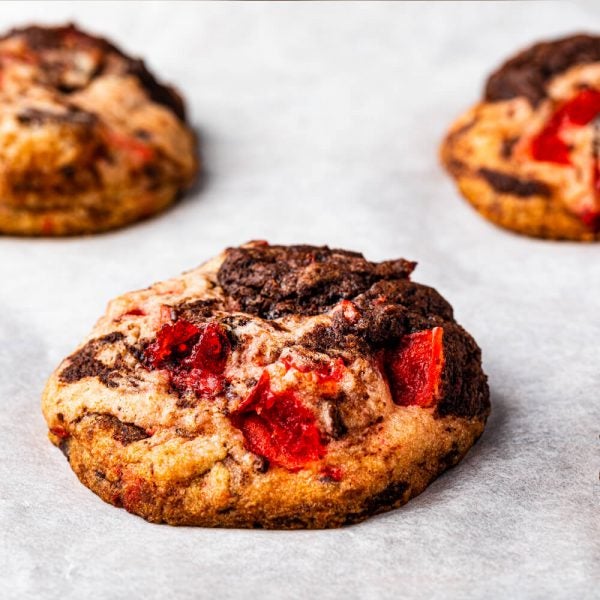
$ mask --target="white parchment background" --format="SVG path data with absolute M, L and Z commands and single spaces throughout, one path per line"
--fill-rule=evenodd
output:
M 0 598 L 320 598 L 599 598 L 599 535 L 600 245 L 545 243 L 505 233 L 484 222 L 463 202 L 437 164 L 437 146 L 447 124 L 480 95 L 485 74 L 512 51 L 540 38 L 582 29 L 600 31 L 600 14 L 592 3 L 333 4 L 113 3 L 102 4 L 1 3 L 1 29 L 33 20 L 55 22 L 70 19 L 113 38 L 129 52 L 142 55 L 161 76 L 176 83 L 187 97 L 192 120 L 201 131 L 208 175 L 207 185 L 161 217 L 116 233 L 86 238 L 51 241 L 0 238 Z M 45 380 L 58 361 L 76 346 L 113 296 L 189 269 L 224 248 L 254 238 L 283 243 L 323 243 L 362 250 L 371 260 L 402 256 L 420 261 L 414 279 L 436 286 L 453 304 L 458 318 L 481 344 L 492 390 L 493 412 L 486 433 L 464 462 L 402 509 L 340 531 L 282 532 L 195 529 L 152 525 L 102 502 L 77 481 L 62 454 L 48 443 L 38 401 Z

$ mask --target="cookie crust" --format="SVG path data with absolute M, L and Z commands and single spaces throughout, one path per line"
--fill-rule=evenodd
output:
M 119 227 L 147 217 L 163 210 L 193 184 L 198 168 L 195 134 L 186 123 L 183 100 L 175 89 L 157 81 L 141 60 L 130 58 L 105 39 L 84 33 L 73 25 L 58 27 L 33 26 L 12 30 L 0 39 L 0 161 L 0 233 L 31 236 L 58 236 L 97 232 Z
M 490 410 L 488 389 L 477 344 L 454 320 L 451 306 L 433 289 L 409 280 L 414 263 L 402 260 L 371 263 L 358 254 L 321 247 L 299 246 L 284 247 L 253 243 L 226 252 L 181 276 L 114 299 L 88 339 L 58 367 L 46 385 L 42 403 L 52 442 L 62 449 L 80 480 L 106 501 L 155 522 L 218 527 L 315 528 L 342 526 L 399 506 L 421 492 L 440 473 L 459 462 L 482 433 Z M 408 392 L 396 385 L 412 355 L 406 351 L 407 340 L 425 340 L 425 368 L 419 381 L 436 372 L 432 385 Z M 434 362 L 429 362 L 432 333 L 440 343 Z M 179 336 L 173 345 L 165 345 L 165 332 Z M 282 286 L 269 286 L 275 269 Z
M 600 110 L 595 94 L 600 93 L 600 37 L 582 34 L 534 45 L 509 60 L 490 76 L 485 87 L 484 99 L 455 121 L 443 142 L 440 151 L 442 163 L 453 178 L 462 194 L 483 216 L 497 225 L 525 235 L 557 240 L 596 241 L 600 240 L 600 195 L 598 183 L 598 149 L 600 141 L 600 130 L 593 115 Z M 591 96 L 597 108 L 583 122 L 578 114 L 575 121 L 559 116 L 575 103 L 589 102 Z M 552 157 L 549 152 L 557 145 L 564 147 L 564 156 Z M 544 152 L 535 151 L 540 142 L 545 144 Z

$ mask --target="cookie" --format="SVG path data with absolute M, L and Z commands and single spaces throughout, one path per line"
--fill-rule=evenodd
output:
M 442 472 L 459 462 L 483 431 L 490 408 L 486 377 L 482 371 L 480 349 L 470 335 L 454 320 L 452 307 L 432 288 L 410 281 L 415 263 L 400 259 L 374 263 L 355 252 L 308 246 L 271 246 L 262 241 L 229 250 L 190 272 L 113 300 L 87 340 L 55 370 L 43 393 L 43 410 L 52 442 L 62 449 L 80 480 L 103 499 L 151 521 L 182 525 L 281 528 L 320 528 L 342 526 L 401 505 L 419 493 Z
M 174 89 L 158 82 L 139 59 L 130 58 L 106 40 L 89 35 L 71 25 L 63 27 L 29 27 L 13 30 L 0 39 L 0 233 L 33 236 L 57 236 L 97 232 L 116 228 L 152 215 L 166 208 L 193 182 L 198 168 L 195 135 L 186 123 L 183 100 Z
M 442 161 L 465 197 L 483 216 L 496 224 L 519 233 L 544 238 L 561 240 L 598 241 L 600 237 L 600 36 L 577 35 L 553 41 L 538 43 L 508 61 L 489 77 L 483 99 L 454 123 L 440 148 Z

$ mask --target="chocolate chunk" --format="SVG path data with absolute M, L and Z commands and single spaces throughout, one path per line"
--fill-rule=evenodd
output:
M 124 340 L 124 335 L 120 332 L 112 332 L 104 336 L 91 340 L 69 357 L 69 365 L 63 369 L 59 375 L 60 380 L 66 383 L 73 383 L 87 377 L 96 377 L 105 385 L 109 387 L 119 387 L 114 378 L 122 373 L 118 367 L 122 365 L 109 366 L 96 358 L 97 353 L 105 346 Z
M 453 310 L 451 306 L 434 288 L 407 280 L 397 280 L 393 281 L 383 281 L 376 284 L 363 295 L 356 300 L 357 306 L 362 307 L 374 302 L 381 302 L 399 304 L 411 313 L 415 313 L 423 317 L 437 316 L 444 320 L 453 321 Z
M 457 441 L 453 441 L 452 444 L 451 449 L 439 459 L 440 470 L 446 470 L 454 466 L 458 462 L 460 458 L 460 454 Z
M 311 520 L 309 514 L 305 518 L 297 517 L 274 517 L 269 520 L 269 528 L 282 529 L 305 529 L 310 526 Z M 254 523 L 254 529 L 261 529 L 264 527 L 259 523 Z
M 174 312 L 175 320 L 182 319 L 195 324 L 206 322 L 206 319 L 212 316 L 216 310 L 222 309 L 219 300 L 215 299 L 200 299 L 193 301 L 185 301 L 175 305 L 171 308 Z
M 13 28 L 5 35 L 0 38 L 0 41 L 17 36 L 22 37 L 30 49 L 36 51 L 53 50 L 63 47 L 65 43 L 65 39 L 71 36 L 78 39 L 79 44 L 86 40 L 89 44 L 102 45 L 104 50 L 115 49 L 104 40 L 90 36 L 80 31 L 72 24 L 55 27 L 46 27 L 33 25 L 21 28 Z
M 97 121 L 96 115 L 73 106 L 66 111 L 61 112 L 28 108 L 19 113 L 16 118 L 21 124 L 30 125 L 40 125 L 50 123 L 79 125 L 88 127 L 94 125 Z
M 131 423 L 127 423 L 110 414 L 96 414 L 95 417 L 97 427 L 103 430 L 109 430 L 113 438 L 125 446 L 130 444 L 150 437 L 144 429 Z
M 338 350 L 350 352 L 369 353 L 394 344 L 405 334 L 434 327 L 453 320 L 453 309 L 440 294 L 432 288 L 403 279 L 376 282 L 367 292 L 355 297 L 356 319 L 349 320 L 343 311 L 335 312 L 330 325 L 319 324 L 301 338 L 299 343 L 313 350 L 326 353 L 334 353 Z
M 254 462 L 254 468 L 257 472 L 262 474 L 266 473 L 269 469 L 270 464 L 268 459 L 257 455 Z
M 443 342 L 444 346 L 444 365 L 442 376 L 440 400 L 437 405 L 437 414 L 442 417 L 450 415 L 466 418 L 478 417 L 487 413 L 490 409 L 489 390 L 486 377 L 481 368 L 481 350 L 471 336 L 461 327 L 453 322 L 444 326 Z
M 369 499 L 365 506 L 365 510 L 371 514 L 382 508 L 391 506 L 396 502 L 401 500 L 404 494 L 409 487 L 408 483 L 404 481 L 390 483 L 385 489 Z
M 551 78 L 576 65 L 589 63 L 600 62 L 600 37 L 585 35 L 576 35 L 552 41 L 539 43 L 521 52 L 504 64 L 488 78 L 485 90 L 485 101 L 492 102 L 506 100 L 520 96 L 527 98 L 532 105 L 536 105 L 547 96 L 546 85 Z
M 409 483 L 404 481 L 399 481 L 391 483 L 380 492 L 368 498 L 359 512 L 353 513 L 348 515 L 345 524 L 351 524 L 362 520 L 368 516 L 393 508 L 401 502 L 405 493 L 410 487 Z
M 414 268 L 415 264 L 403 259 L 378 263 L 369 262 L 359 253 L 331 249 L 327 247 L 299 246 L 265 246 L 230 248 L 218 272 L 218 282 L 232 301 L 233 308 L 268 319 L 274 319 L 290 314 L 317 315 L 330 309 L 341 300 L 352 298 L 369 289 L 375 283 L 382 280 L 407 279 Z
M 349 351 L 354 351 L 362 353 L 367 351 L 366 345 L 357 337 L 338 325 L 334 324 L 330 326 L 319 324 L 303 335 L 297 343 L 311 350 L 336 356 L 338 352 Z
M 548 185 L 540 181 L 532 179 L 524 180 L 505 173 L 485 168 L 481 168 L 478 172 L 489 184 L 496 192 L 510 194 L 521 197 L 528 197 L 536 195 L 547 197 L 551 196 L 551 191 Z
M 506 160 L 510 159 L 512 155 L 513 149 L 515 145 L 519 139 L 518 137 L 511 137 L 502 140 L 500 152 L 500 156 Z
M 465 172 L 468 168 L 467 164 L 459 159 L 453 158 L 449 158 L 446 162 L 446 167 L 450 174 L 455 176 L 459 176 Z
M 149 97 L 155 102 L 171 109 L 174 114 L 178 116 L 180 120 L 185 122 L 186 118 L 184 102 L 175 89 L 169 86 L 159 83 L 147 68 L 142 60 L 138 59 L 129 59 L 128 72 L 138 78 L 138 79 L 147 92 Z
M 70 452 L 71 441 L 71 437 L 66 437 L 68 438 L 61 439 L 59 443 L 59 448 L 65 457 L 69 460 Z
M 325 406 L 326 422 L 326 428 L 327 432 L 331 437 L 332 439 L 337 440 L 341 439 L 348 433 L 348 429 L 345 423 L 338 403 L 343 400 L 343 396 L 335 401 L 328 401 Z
M 60 172 L 61 174 L 65 179 L 72 180 L 76 174 L 76 170 L 74 166 L 72 165 L 65 165 L 60 168 Z
M 179 94 L 171 87 L 160 83 L 146 67 L 142 60 L 131 58 L 106 39 L 85 33 L 72 24 L 64 26 L 54 27 L 28 26 L 30 27 L 13 29 L 0 39 L 4 40 L 16 36 L 20 36 L 31 50 L 39 55 L 40 60 L 44 62 L 47 52 L 51 51 L 47 56 L 52 57 L 53 52 L 60 51 L 70 52 L 80 49 L 90 49 L 100 52 L 96 68 L 75 85 L 65 81 L 53 71 L 63 69 L 65 65 L 53 58 L 44 65 L 44 70 L 50 77 L 57 90 L 63 93 L 70 93 L 79 89 L 90 83 L 97 75 L 101 74 L 105 64 L 110 55 L 116 56 L 123 60 L 125 73 L 136 77 L 152 101 L 169 108 L 180 120 L 185 121 L 185 109 L 183 101 Z

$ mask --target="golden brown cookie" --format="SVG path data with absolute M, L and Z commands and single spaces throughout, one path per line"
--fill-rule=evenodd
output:
M 551 239 L 594 241 L 600 238 L 600 36 L 577 35 L 550 42 L 539 43 L 522 52 L 501 66 L 488 80 L 483 99 L 453 124 L 441 148 L 442 161 L 463 194 L 481 214 L 496 224 L 522 234 Z
M 145 218 L 164 209 L 192 184 L 198 168 L 194 133 L 186 124 L 183 101 L 174 89 L 159 83 L 140 60 L 128 57 L 106 40 L 86 34 L 71 25 L 63 27 L 28 27 L 11 31 L 0 40 L 0 234 L 56 236 L 96 232 L 114 228 Z
M 424 490 L 435 477 L 461 460 L 483 431 L 489 411 L 488 389 L 477 344 L 454 320 L 451 306 L 433 289 L 409 280 L 415 264 L 401 259 L 373 264 L 357 253 L 312 246 L 273 246 L 257 242 L 227 251 L 191 272 L 113 300 L 87 340 L 55 370 L 43 394 L 43 410 L 53 443 L 60 446 L 80 480 L 103 499 L 154 522 L 207 526 L 287 528 L 317 528 L 341 526 L 399 506 Z

